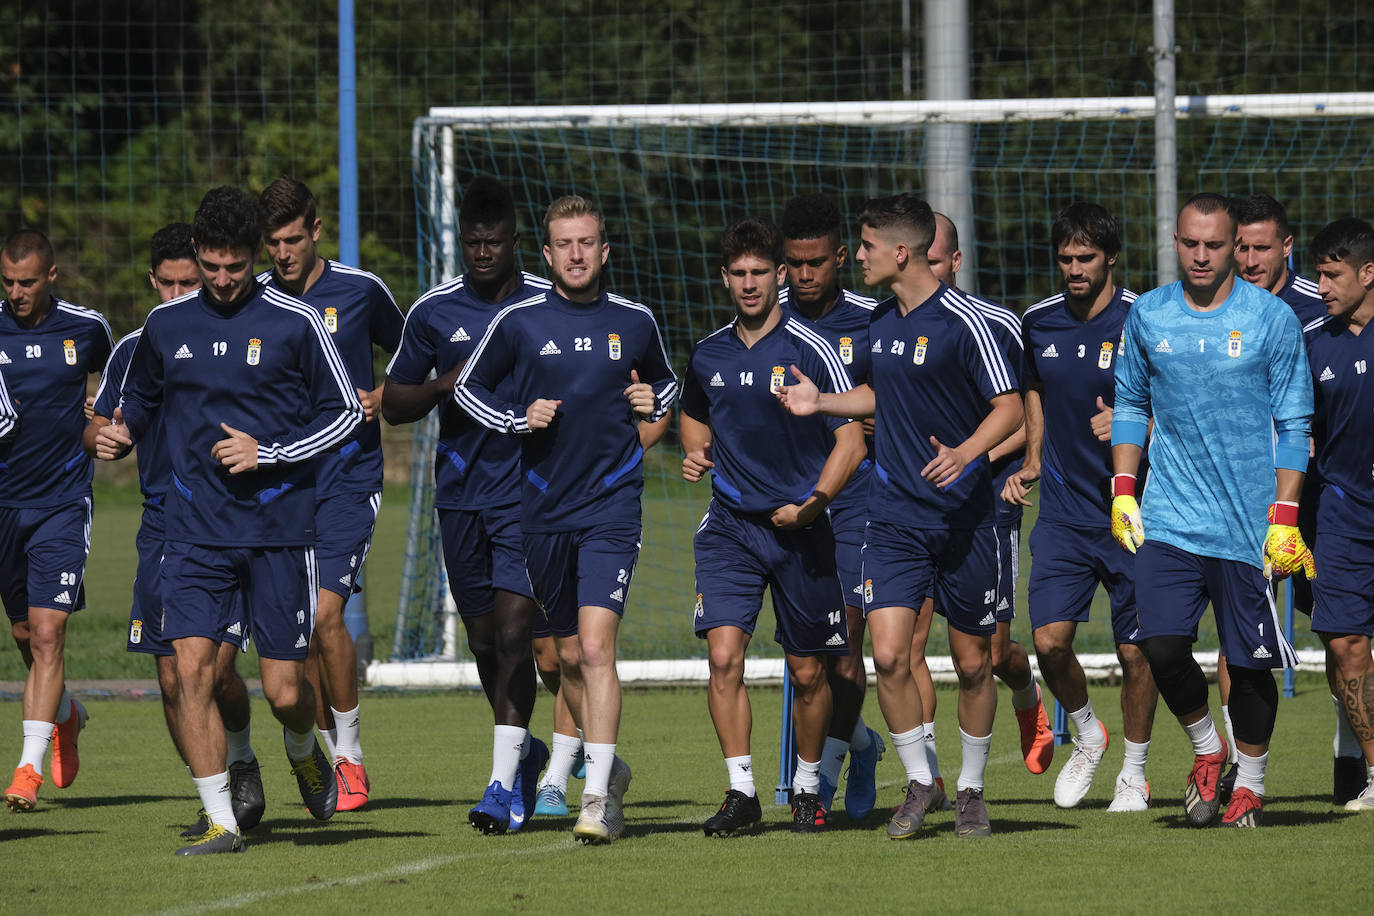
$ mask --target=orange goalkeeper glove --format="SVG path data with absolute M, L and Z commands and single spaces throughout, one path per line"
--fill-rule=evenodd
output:
M 1279 501 L 1270 506 L 1268 512 L 1269 525 L 1263 548 L 1263 570 L 1266 577 L 1274 575 L 1282 579 L 1302 569 L 1309 580 L 1316 577 L 1315 562 L 1297 527 L 1298 507 L 1296 503 Z
M 1113 477 L 1112 487 L 1113 497 L 1111 509 L 1111 532 L 1114 539 L 1125 549 L 1134 555 L 1145 540 L 1140 508 L 1134 494 L 1136 479 L 1134 475 L 1118 474 Z

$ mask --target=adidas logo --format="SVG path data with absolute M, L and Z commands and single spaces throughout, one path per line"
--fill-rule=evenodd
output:
M 1272 656 L 1265 646 L 1261 645 L 1252 654 L 1252 658 L 1257 659 L 1270 659 Z
M 1007 598 L 1003 597 L 998 604 L 996 610 L 999 611 L 1004 611 L 1009 609 L 1009 602 Z
M 1324 382 L 1334 380 L 1334 374 L 1329 366 L 1326 366 L 1319 377 L 1319 381 Z
M 881 353 L 881 339 L 874 341 L 871 348 L 872 353 Z
M 855 594 L 862 594 L 862 589 L 861 585 L 855 585 L 851 591 Z
M 1157 345 L 1154 352 L 1161 353 L 1172 353 L 1172 349 L 1167 339 L 1162 339 Z
M 1042 357 L 1047 358 L 1055 358 L 1059 356 L 1056 345 L 1052 343 L 1042 351 Z
M 184 342 L 174 355 L 174 359 L 180 360 L 181 359 L 187 359 L 192 358 L 192 353 L 187 345 Z
M 618 587 L 615 591 L 611 593 L 609 597 L 613 600 L 618 601 L 624 601 L 623 588 Z
M 346 586 L 347 587 L 352 585 L 351 577 L 348 573 L 339 578 L 339 584 Z
M 460 327 L 453 334 L 450 338 L 450 342 L 456 342 L 469 341 L 470 337 L 467 333 L 464 328 Z
M 826 646 L 831 647 L 846 646 L 846 640 L 839 633 L 835 633 L 826 641 Z
M 241 637 L 242 635 L 242 626 L 241 622 L 237 621 L 228 628 L 227 633 L 232 636 Z
M 0 351 L 0 365 L 9 365 L 12 361 L 4 351 Z
M 306 648 L 308 644 L 306 639 L 303 634 L 298 636 L 298 639 L 295 644 L 295 648 L 299 649 Z
M 989 612 L 979 623 L 980 626 L 989 626 L 995 624 L 995 619 L 993 613 Z
M 549 340 L 540 351 L 540 356 L 556 355 L 560 355 L 561 351 L 553 340 Z
M 721 387 L 725 385 L 719 371 L 711 379 L 708 386 L 715 387 Z
M 65 590 L 56 596 L 53 600 L 57 603 L 68 605 L 72 604 L 72 600 L 69 591 Z

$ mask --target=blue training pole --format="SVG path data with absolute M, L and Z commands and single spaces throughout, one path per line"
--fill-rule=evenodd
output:
M 784 682 L 782 700 L 782 722 L 780 730 L 780 755 L 777 785 L 775 795 L 775 804 L 782 806 L 790 804 L 790 793 L 794 762 L 796 754 L 792 715 L 793 693 L 790 677 L 784 671 Z

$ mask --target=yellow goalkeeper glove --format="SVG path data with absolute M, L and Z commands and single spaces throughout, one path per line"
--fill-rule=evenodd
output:
M 1296 503 L 1279 501 L 1270 506 L 1268 512 L 1269 525 L 1263 548 L 1263 569 L 1265 577 L 1276 576 L 1282 579 L 1302 569 L 1309 580 L 1316 577 L 1315 562 L 1297 527 L 1298 507 Z
M 1111 532 L 1114 539 L 1125 549 L 1134 555 L 1145 540 L 1140 508 L 1134 494 L 1136 479 L 1134 475 L 1118 474 L 1113 477 L 1112 487 L 1113 497 L 1111 509 Z

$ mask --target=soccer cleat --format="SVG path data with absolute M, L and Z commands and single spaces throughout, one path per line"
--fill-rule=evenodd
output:
M 1220 804 L 1225 805 L 1228 803 L 1233 792 L 1238 774 L 1238 762 L 1232 762 L 1220 779 L 1218 783 L 1218 792 Z
M 1359 797 L 1366 788 L 1368 773 L 1362 757 L 1336 756 L 1333 761 L 1333 806 L 1340 807 Z
M 886 826 L 887 836 L 892 839 L 902 839 L 914 837 L 923 825 L 925 814 L 929 811 L 936 794 L 935 785 L 923 785 L 914 780 L 907 782 L 905 798 L 902 803 L 896 810 Z M 942 786 L 938 792 L 943 793 Z
M 15 769 L 13 781 L 4 794 L 6 802 L 11 809 L 16 812 L 30 812 L 36 807 L 38 789 L 43 784 L 44 780 L 34 769 L 32 765 L 26 764 Z
M 703 828 L 706 837 L 718 836 L 727 837 L 735 834 L 750 831 L 761 823 L 761 806 L 757 796 L 750 796 L 738 790 L 731 789 L 726 792 L 724 801 L 718 811 L 705 821 Z
M 51 742 L 52 748 L 52 783 L 59 788 L 66 788 L 74 782 L 79 769 L 79 759 L 77 741 L 79 733 L 84 728 L 88 718 L 88 712 L 80 701 L 71 698 L 71 712 L 66 722 L 54 725 Z
M 1132 779 L 1119 774 L 1116 781 L 1113 800 L 1108 808 L 1108 812 L 1127 812 L 1148 810 L 1151 796 L 1150 787 L 1148 781 Z
M 960 837 L 983 837 L 991 835 L 991 829 L 982 789 L 969 788 L 958 791 L 956 798 L 956 814 L 955 827 L 956 835 Z
M 870 745 L 868 749 L 861 751 L 850 748 L 850 763 L 847 774 L 845 801 L 846 813 L 851 820 L 863 820 L 871 813 L 876 802 L 876 765 L 885 752 L 885 744 L 877 732 L 869 728 Z
M 1033 774 L 1042 774 L 1047 770 L 1053 758 L 1054 750 L 1054 734 L 1049 725 L 1039 687 L 1037 684 L 1038 703 L 1032 708 L 1014 710 L 1020 731 L 1021 749 L 1027 769 Z
M 924 811 L 928 814 L 943 811 L 953 810 L 954 806 L 948 797 L 941 777 L 935 777 L 930 798 Z
M 1229 747 L 1225 738 L 1221 738 L 1221 750 L 1216 753 L 1207 755 L 1196 755 L 1185 789 L 1184 803 L 1188 822 L 1195 827 L 1208 827 L 1220 811 L 1219 782 L 1221 771 L 1229 756 Z M 1235 804 L 1234 794 L 1231 803 Z
M 1089 747 L 1079 738 L 1073 739 L 1074 748 L 1068 760 L 1055 781 L 1054 800 L 1056 805 L 1063 808 L 1072 808 L 1081 802 L 1088 792 L 1097 768 L 1101 762 L 1109 744 L 1109 736 L 1104 725 L 1099 721 L 1103 742 L 1099 747 Z
M 246 761 L 239 761 L 229 764 L 228 769 L 232 809 L 240 831 L 246 831 L 258 825 L 265 810 L 265 799 L 259 762 L 254 757 Z
M 549 759 L 549 749 L 542 741 L 531 736 L 529 751 L 519 763 L 512 787 L 509 818 L 509 831 L 514 832 L 523 827 L 529 816 L 536 812 L 536 798 L 538 790 L 538 779 Z
M 534 809 L 534 814 L 538 815 L 559 816 L 567 816 L 569 812 L 566 801 L 566 792 L 551 784 L 546 784 L 538 788 L 537 799 Z
M 618 839 L 623 832 L 625 824 L 623 811 L 624 799 L 632 778 L 631 770 L 622 758 L 615 755 L 609 781 L 609 791 L 605 807 L 605 821 L 611 833 L 611 840 Z
M 1362 791 L 1354 798 L 1345 803 L 1344 809 L 1353 812 L 1374 812 L 1374 777 L 1371 777 Z
M 203 808 L 199 811 L 197 821 L 180 833 L 181 838 L 196 838 L 201 836 L 210 828 L 211 824 L 207 811 Z
M 327 820 L 335 813 L 338 799 L 338 787 L 334 773 L 317 742 L 310 756 L 298 761 L 288 757 L 292 774 L 296 777 L 301 797 L 309 812 L 318 820 Z
M 335 774 L 337 785 L 337 810 L 342 811 L 356 810 L 363 807 L 369 799 L 370 783 L 365 768 L 360 762 L 356 764 L 340 756 L 335 762 Z
M 244 847 L 241 833 L 211 822 L 206 831 L 191 843 L 175 852 L 176 856 L 187 856 L 241 852 Z
M 795 792 L 792 801 L 792 810 L 793 818 L 791 829 L 792 833 L 818 833 L 825 829 L 828 811 L 824 806 L 819 793 Z
M 468 817 L 470 825 L 475 829 L 487 835 L 505 834 L 509 827 L 509 815 L 511 800 L 511 792 L 503 787 L 499 781 L 493 781 L 486 789 L 482 798 L 470 811 Z
M 1253 828 L 1260 826 L 1264 799 L 1243 786 L 1234 790 L 1231 800 L 1221 820 L 1221 827 Z
M 573 829 L 574 838 L 586 845 L 605 844 L 612 842 L 614 838 L 606 821 L 606 796 L 592 795 L 584 793 L 581 800 L 581 807 L 577 821 Z

